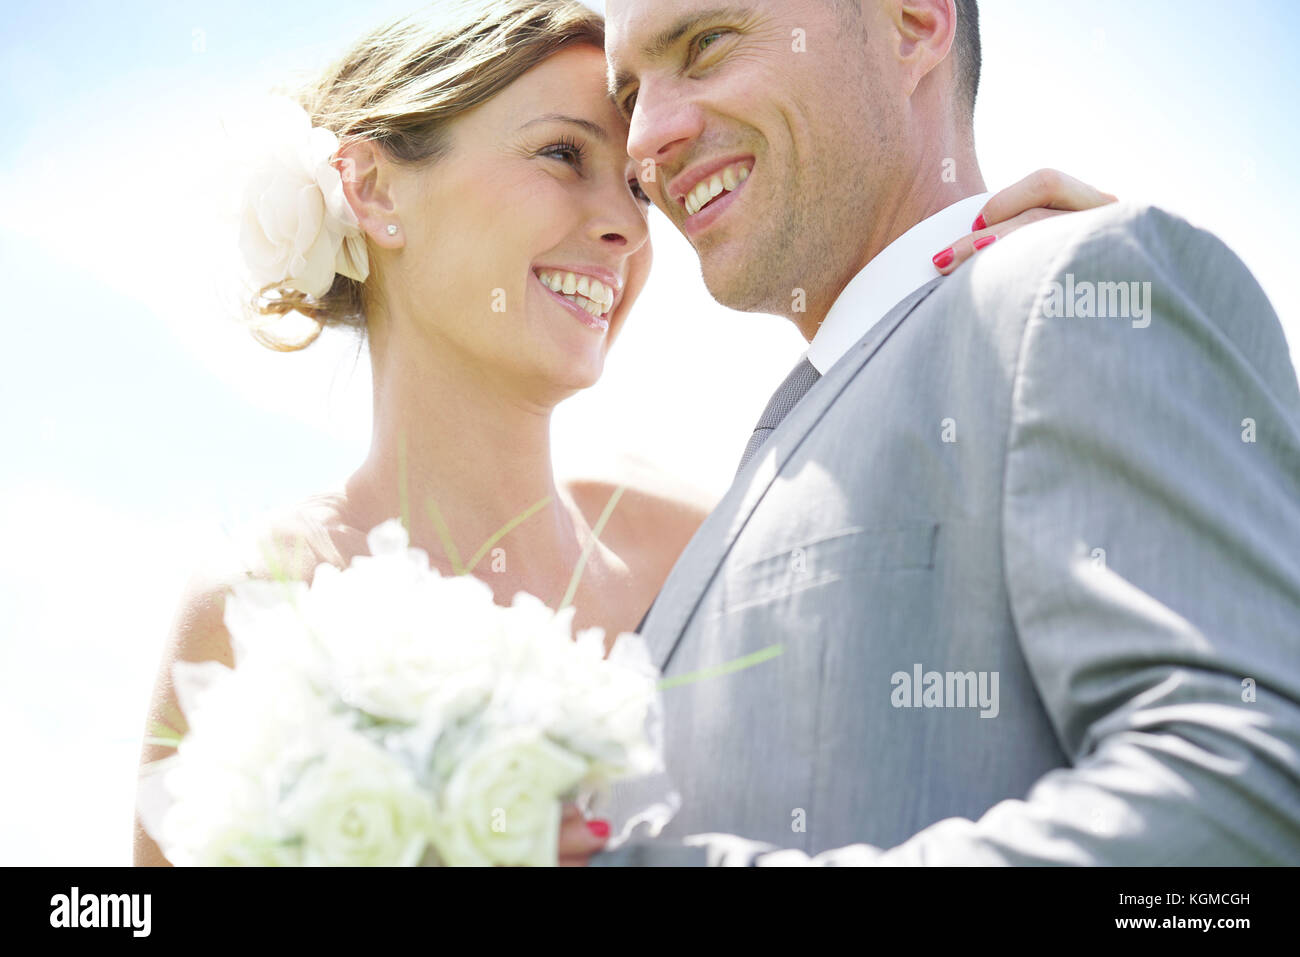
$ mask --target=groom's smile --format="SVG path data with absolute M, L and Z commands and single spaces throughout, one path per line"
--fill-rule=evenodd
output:
M 691 239 L 708 228 L 734 204 L 754 168 L 754 158 L 749 156 L 740 159 L 726 158 L 697 164 L 676 177 L 667 186 L 668 196 L 681 208 L 677 211 L 684 217 L 682 228 Z

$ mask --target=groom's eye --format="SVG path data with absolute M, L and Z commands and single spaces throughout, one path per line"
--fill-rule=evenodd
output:
M 699 35 L 692 41 L 691 50 L 693 58 L 703 54 L 711 47 L 716 45 L 717 41 L 723 37 L 727 31 L 716 29 L 712 29 L 705 32 Z

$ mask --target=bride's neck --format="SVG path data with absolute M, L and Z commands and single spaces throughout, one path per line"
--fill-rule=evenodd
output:
M 510 373 L 475 365 L 451 352 L 403 343 L 371 353 L 374 373 L 373 433 L 369 456 L 345 486 L 348 508 L 356 521 L 373 523 L 406 514 L 413 546 L 425 549 L 435 567 L 455 571 L 443 537 L 448 533 L 463 566 L 503 526 L 545 500 L 549 500 L 499 542 L 502 552 L 485 554 L 475 572 L 495 571 L 491 577 L 505 589 L 527 586 L 536 593 L 564 588 L 557 583 L 578 559 L 587 531 L 556 486 L 551 458 L 550 425 L 553 405 L 530 397 Z

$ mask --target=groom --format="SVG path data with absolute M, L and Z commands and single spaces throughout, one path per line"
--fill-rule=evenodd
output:
M 667 764 L 684 806 L 656 843 L 592 858 L 654 862 L 656 850 L 699 844 L 712 864 L 1300 864 L 1300 395 L 1279 321 L 1250 273 L 1218 239 L 1156 208 L 1118 205 L 1049 220 L 1005 238 L 945 279 L 924 260 L 969 226 L 985 199 L 971 131 L 980 60 L 975 0 L 607 0 L 612 92 L 630 122 L 629 153 L 656 177 L 642 184 L 698 251 L 706 284 L 720 302 L 740 310 L 788 315 L 811 347 L 777 392 L 749 443 L 733 487 L 687 548 L 651 610 L 643 632 L 666 678 L 690 676 L 750 657 L 750 665 L 665 690 Z

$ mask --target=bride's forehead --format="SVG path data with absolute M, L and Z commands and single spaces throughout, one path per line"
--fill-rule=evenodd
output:
M 625 122 L 609 97 L 603 53 L 588 47 L 576 48 L 561 51 L 539 64 L 499 94 L 485 112 L 497 114 L 509 122 L 524 123 L 542 114 L 556 112 L 581 115 L 603 125 L 625 132 Z
M 606 62 L 603 50 L 584 44 L 575 44 L 558 51 L 534 66 L 511 84 L 512 91 L 523 94 L 531 93 L 547 97 L 564 96 L 587 99 L 607 98 Z

